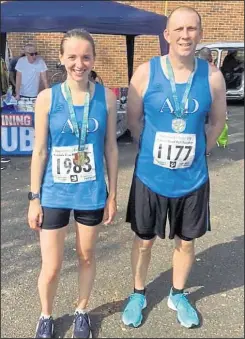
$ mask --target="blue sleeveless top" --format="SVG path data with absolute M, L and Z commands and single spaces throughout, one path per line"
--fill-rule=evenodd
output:
M 196 71 L 186 106 L 188 112 L 186 122 L 186 129 L 181 133 L 176 133 L 172 127 L 173 121 L 176 117 L 173 113 L 175 107 L 170 82 L 164 74 L 161 64 L 160 57 L 155 57 L 150 60 L 150 75 L 148 87 L 143 98 L 144 116 L 144 124 L 140 140 L 139 151 L 136 160 L 135 175 L 148 187 L 155 193 L 168 197 L 182 197 L 197 189 L 208 180 L 208 171 L 206 157 L 206 149 L 205 118 L 210 110 L 212 102 L 211 94 L 209 84 L 209 75 L 208 64 L 205 60 L 198 59 L 197 71 Z M 177 95 L 180 103 L 181 102 L 187 83 L 182 84 L 176 84 Z
M 107 110 L 105 92 L 105 88 L 96 82 L 94 95 L 90 103 L 89 110 L 89 118 L 88 131 L 86 141 L 88 155 L 85 166 L 78 166 L 73 162 L 74 156 L 74 151 L 78 144 L 78 139 L 73 132 L 73 127 L 70 120 L 68 105 L 61 89 L 61 83 L 52 87 L 52 102 L 49 114 L 49 140 L 48 159 L 46 169 L 44 173 L 41 189 L 41 205 L 45 207 L 56 208 L 66 208 L 80 210 L 94 210 L 104 208 L 107 196 L 107 191 L 104 174 L 104 165 L 103 161 L 104 155 L 104 147 L 107 119 Z M 84 106 L 74 106 L 76 117 L 80 126 L 83 118 Z

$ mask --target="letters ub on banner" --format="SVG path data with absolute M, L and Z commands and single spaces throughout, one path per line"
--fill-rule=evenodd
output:
M 1 117 L 1 155 L 28 155 L 32 154 L 33 147 L 34 131 L 34 113 L 30 112 L 26 113 L 27 112 L 9 112 L 5 113 L 2 110 Z

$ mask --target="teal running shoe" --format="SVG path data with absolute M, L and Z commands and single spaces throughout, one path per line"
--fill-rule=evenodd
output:
M 190 328 L 194 326 L 198 326 L 200 322 L 199 321 L 198 315 L 196 311 L 192 305 L 190 303 L 186 295 L 189 293 L 182 293 L 173 295 L 172 292 L 172 288 L 171 290 L 168 299 L 168 303 L 167 303 L 169 308 L 177 312 L 177 318 L 181 325 L 187 328 Z
M 128 302 L 125 308 L 122 316 L 122 320 L 125 325 L 130 326 L 136 327 L 140 326 L 141 323 L 143 318 L 142 314 L 142 310 L 147 307 L 146 296 L 139 293 L 134 293 L 130 295 Z

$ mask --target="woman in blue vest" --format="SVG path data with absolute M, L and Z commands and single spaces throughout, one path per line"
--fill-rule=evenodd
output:
M 116 135 L 116 99 L 112 91 L 100 84 L 89 81 L 89 75 L 94 65 L 95 59 L 95 45 L 93 39 L 89 33 L 80 29 L 75 29 L 66 33 L 61 42 L 60 49 L 60 60 L 67 72 L 67 78 L 64 83 L 55 85 L 52 89 L 46 89 L 38 95 L 35 108 L 35 144 L 32 155 L 31 174 L 31 191 L 28 196 L 30 202 L 28 218 L 30 227 L 39 231 L 42 259 L 42 266 L 39 278 L 38 285 L 42 311 L 36 330 L 36 338 L 52 338 L 54 331 L 54 324 L 52 316 L 52 306 L 57 287 L 64 249 L 64 242 L 69 222 L 70 213 L 73 209 L 76 229 L 76 247 L 79 263 L 79 299 L 74 318 L 73 338 L 89 338 L 91 334 L 90 320 L 86 310 L 95 277 L 95 248 L 100 223 L 108 224 L 112 222 L 116 213 L 116 201 L 118 154 Z M 108 192 L 105 180 L 103 160 L 105 156 L 108 176 Z

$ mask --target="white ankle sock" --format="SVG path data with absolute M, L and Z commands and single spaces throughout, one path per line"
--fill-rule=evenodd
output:
M 44 317 L 42 318 L 46 319 L 48 319 L 52 316 L 51 315 L 47 315 L 43 313 L 42 312 L 40 318 Z
M 76 312 L 84 314 L 87 313 L 86 309 L 82 309 L 78 308 L 75 310 L 75 314 Z

